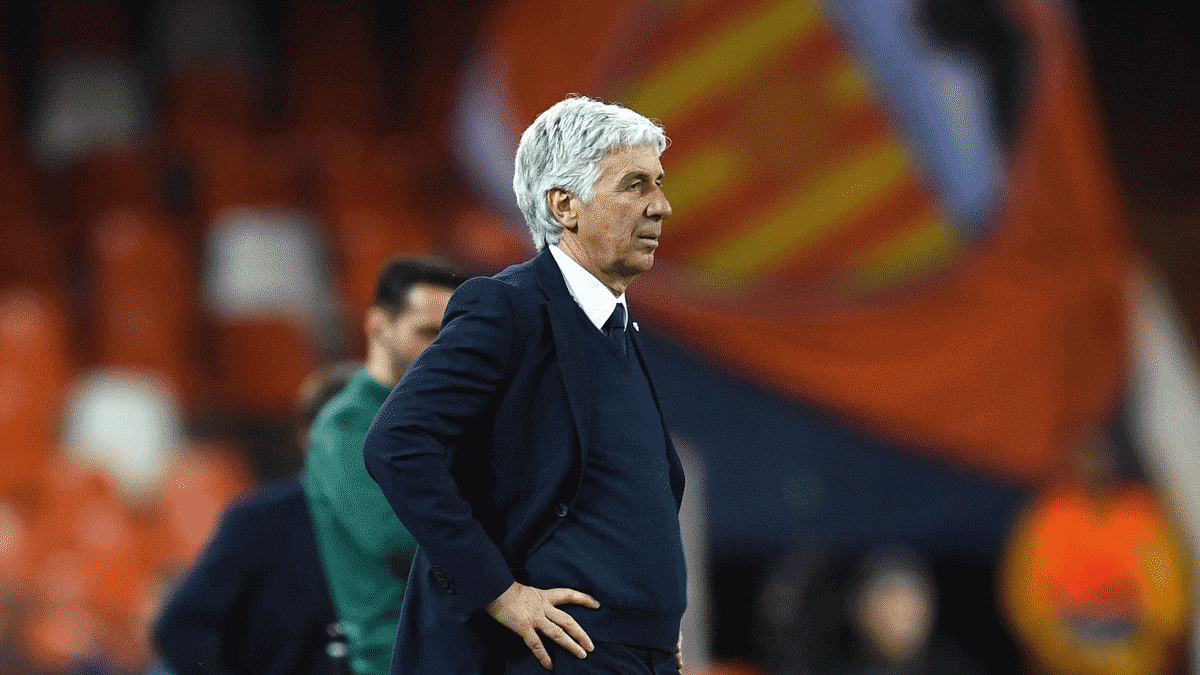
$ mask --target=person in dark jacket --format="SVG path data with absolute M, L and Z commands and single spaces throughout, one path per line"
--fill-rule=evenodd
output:
M 331 671 L 326 650 L 336 618 L 319 558 L 312 524 L 299 475 L 261 488 L 232 505 L 223 516 L 211 540 L 181 580 L 154 624 L 153 639 L 164 665 L 175 675 L 326 675 Z M 297 436 L 304 440 L 318 411 L 344 387 L 353 371 L 345 365 L 320 372 L 309 379 L 301 389 L 297 418 Z
M 391 668 L 391 675 L 526 673 L 679 673 L 679 628 L 686 604 L 686 571 L 678 514 L 684 490 L 684 472 L 665 424 L 625 292 L 634 277 L 651 268 L 670 205 L 662 189 L 663 170 L 659 157 L 668 142 L 660 126 L 630 109 L 573 96 L 548 109 L 526 131 L 517 150 L 514 186 L 540 254 L 495 276 L 467 280 L 452 297 L 438 338 L 411 366 L 375 416 L 362 451 L 368 471 L 419 546 L 411 568 Z

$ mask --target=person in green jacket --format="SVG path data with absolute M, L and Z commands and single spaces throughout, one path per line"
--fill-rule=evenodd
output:
M 388 674 L 409 568 L 417 546 L 364 466 L 363 442 L 374 417 L 411 362 L 436 339 L 450 296 L 465 277 L 439 260 L 427 258 L 395 258 L 385 265 L 378 279 L 374 300 L 365 317 L 364 328 L 368 340 L 366 366 L 355 374 L 342 392 L 327 403 L 313 422 L 305 468 L 305 491 L 331 595 L 350 650 L 350 670 L 359 675 L 384 675 Z

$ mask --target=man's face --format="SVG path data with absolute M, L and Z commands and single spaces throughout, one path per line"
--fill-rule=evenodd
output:
M 453 291 L 449 288 L 419 283 L 412 286 L 409 291 L 407 308 L 390 321 L 382 321 L 377 338 L 390 355 L 396 381 L 402 376 L 409 366 L 437 337 L 442 319 Z
M 594 268 L 607 275 L 628 279 L 651 269 L 662 228 L 662 221 L 671 214 L 671 207 L 661 187 L 664 174 L 658 154 L 649 148 L 639 146 L 610 154 L 598 162 L 602 172 L 594 187 L 594 195 L 590 204 L 578 206 L 578 228 L 574 233 Z

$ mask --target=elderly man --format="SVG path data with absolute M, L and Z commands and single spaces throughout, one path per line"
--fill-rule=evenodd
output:
M 465 284 L 452 297 L 440 336 L 405 375 L 375 418 L 363 449 L 367 468 L 420 547 L 411 573 L 391 673 L 533 673 L 675 673 L 681 668 L 678 631 L 686 602 L 685 566 L 678 517 L 685 478 L 664 423 L 624 292 L 635 277 L 651 268 L 670 205 L 662 191 L 663 171 L 658 158 L 669 142 L 658 126 L 630 109 L 573 96 L 544 111 L 524 133 L 517 151 L 514 190 L 540 253 L 531 261 Z

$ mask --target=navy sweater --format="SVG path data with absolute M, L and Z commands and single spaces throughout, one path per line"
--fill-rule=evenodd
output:
M 559 510 L 565 520 L 525 564 L 532 585 L 542 588 L 569 587 L 593 595 L 601 604 L 599 611 L 576 605 L 563 605 L 559 608 L 573 615 L 592 639 L 674 651 L 686 602 L 686 569 L 675 500 L 671 489 L 664 431 L 644 368 L 628 342 L 625 356 L 579 310 L 578 318 L 586 324 L 582 332 L 593 337 L 595 343 L 579 346 L 602 353 L 605 367 L 591 373 L 599 414 L 594 417 L 592 430 L 585 430 L 595 441 L 582 474 L 579 492 L 571 508 Z

